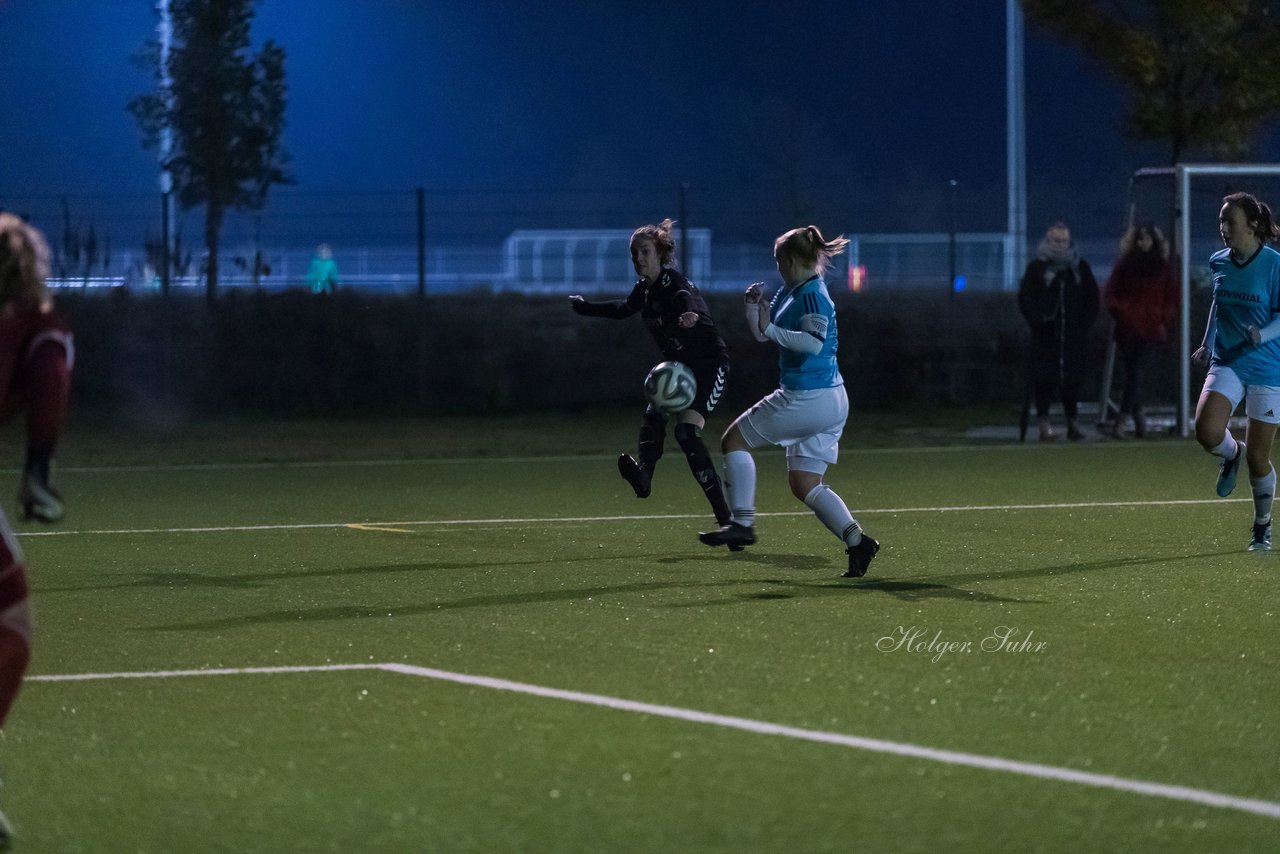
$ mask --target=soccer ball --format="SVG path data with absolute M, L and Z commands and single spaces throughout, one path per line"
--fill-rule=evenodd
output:
M 655 408 L 666 414 L 675 414 L 683 411 L 693 404 L 697 391 L 697 385 L 693 372 L 686 364 L 676 361 L 666 361 L 655 366 L 648 374 L 644 382 L 644 389 L 648 398 Z

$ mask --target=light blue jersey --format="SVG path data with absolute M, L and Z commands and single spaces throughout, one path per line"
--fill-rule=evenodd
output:
M 1247 326 L 1263 328 L 1280 312 L 1280 252 L 1264 244 L 1254 256 L 1242 264 L 1233 259 L 1229 247 L 1211 255 L 1210 264 L 1216 320 L 1211 364 L 1229 366 L 1244 384 L 1280 386 L 1280 339 L 1271 340 L 1255 348 L 1250 341 Z
M 812 355 L 783 347 L 779 348 L 780 385 L 787 390 L 807 390 L 829 388 L 844 385 L 837 363 L 838 336 L 834 304 L 821 277 L 814 276 L 795 287 L 779 289 L 770 303 L 770 320 L 777 328 L 811 335 L 823 343 L 819 352 Z

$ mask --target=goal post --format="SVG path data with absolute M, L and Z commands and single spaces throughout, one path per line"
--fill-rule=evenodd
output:
M 1177 436 L 1189 438 L 1191 422 L 1191 362 L 1193 331 L 1190 327 L 1191 320 L 1192 242 L 1192 225 L 1200 211 L 1193 210 L 1192 181 L 1198 177 L 1247 177 L 1280 176 L 1280 163 L 1179 163 L 1174 166 L 1136 169 L 1131 180 L 1131 186 L 1142 179 L 1166 177 L 1173 180 L 1174 221 L 1176 230 L 1174 250 L 1178 259 L 1179 293 L 1179 322 L 1178 333 L 1179 377 L 1178 400 L 1175 409 L 1175 427 Z M 1103 417 L 1109 401 L 1110 370 L 1104 383 Z M 1262 200 L 1275 204 L 1280 197 L 1268 198 L 1266 193 L 1261 193 Z M 1133 203 L 1131 199 L 1129 226 L 1133 225 Z M 1109 348 L 1108 365 L 1113 351 Z

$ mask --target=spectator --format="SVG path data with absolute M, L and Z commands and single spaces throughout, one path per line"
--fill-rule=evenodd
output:
M 307 282 L 313 294 L 320 294 L 333 293 L 339 283 L 339 272 L 331 248 L 328 244 L 320 244 L 317 249 L 316 254 L 311 260 L 307 276 Z
M 1150 222 L 1128 229 L 1121 243 L 1121 254 L 1104 288 L 1104 304 L 1115 322 L 1114 336 L 1124 370 L 1124 393 L 1117 418 L 1106 425 L 1105 433 L 1115 438 L 1123 438 L 1126 416 L 1132 419 L 1135 438 L 1145 438 L 1146 424 L 1142 408 L 1143 381 L 1153 353 L 1157 347 L 1167 343 L 1178 300 L 1174 271 L 1169 259 L 1168 244 L 1160 230 Z
M 1083 439 L 1078 422 L 1079 388 L 1085 365 L 1087 333 L 1096 318 L 1099 307 L 1098 287 L 1089 265 L 1079 257 L 1066 224 L 1058 222 L 1048 228 L 1034 259 L 1029 263 L 1020 283 L 1018 299 L 1020 310 L 1031 332 L 1031 377 L 1041 442 L 1058 438 L 1049 418 L 1049 411 L 1055 391 L 1060 393 L 1066 419 L 1068 439 Z

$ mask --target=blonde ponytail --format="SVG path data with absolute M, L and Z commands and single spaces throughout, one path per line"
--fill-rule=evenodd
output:
M 775 255 L 798 259 L 807 268 L 813 269 L 821 275 L 827 267 L 831 259 L 845 251 L 849 241 L 841 235 L 831 240 L 826 240 L 817 226 L 812 224 L 805 227 L 793 229 L 780 236 L 775 242 Z

